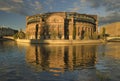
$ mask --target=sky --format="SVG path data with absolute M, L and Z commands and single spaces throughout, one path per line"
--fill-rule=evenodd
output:
M 15 29 L 25 29 L 26 25 L 25 23 L 26 23 L 25 17 L 31 15 L 40 14 L 50 12 L 77 12 L 83 14 L 91 14 L 98 15 L 99 25 L 99 26 L 102 25 L 114 22 L 116 22 L 120 21 L 120 0 L 0 0 L 0 26 L 6 26 Z

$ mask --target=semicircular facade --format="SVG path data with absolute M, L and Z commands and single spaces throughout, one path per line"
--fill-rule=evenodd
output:
M 70 12 L 53 12 L 51 13 L 39 14 L 31 16 L 27 16 L 26 19 L 26 34 L 28 39 L 70 39 L 68 40 L 77 39 L 82 39 L 86 38 L 86 34 L 88 38 L 92 38 L 93 34 L 96 33 L 97 33 L 97 28 L 98 30 L 97 25 L 98 25 L 97 16 L 95 15 L 79 14 L 80 13 Z

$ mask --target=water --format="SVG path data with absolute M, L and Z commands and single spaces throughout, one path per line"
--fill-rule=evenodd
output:
M 93 45 L 88 44 L 84 45 L 37 45 L 33 45 L 21 43 L 17 43 L 9 41 L 4 42 L 0 41 L 0 81 L 120 81 L 120 43 L 112 43 Z

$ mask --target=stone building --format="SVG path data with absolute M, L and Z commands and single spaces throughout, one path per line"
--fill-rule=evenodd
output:
M 98 25 L 97 16 L 95 15 L 80 14 L 75 12 L 53 12 L 51 13 L 39 14 L 31 16 L 27 16 L 26 19 L 26 30 L 27 38 L 30 39 L 67 39 L 71 40 L 76 39 L 83 39 L 86 32 L 89 36 L 90 37 L 92 37 L 93 33 L 97 33 L 98 28 L 97 25 Z
M 105 25 L 101 26 L 100 29 L 100 35 L 102 33 L 103 29 L 104 26 L 106 33 L 107 34 L 110 36 L 116 36 L 114 37 L 119 36 L 120 36 L 120 22 L 114 22 L 116 23 L 112 23 Z
M 1 25 L 0 30 L 0 37 L 7 36 L 12 36 L 19 31 L 9 28 L 5 27 L 2 27 Z

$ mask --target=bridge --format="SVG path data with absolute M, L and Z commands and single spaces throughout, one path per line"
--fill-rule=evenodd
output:
M 1 38 L 0 36 L 0 40 L 14 40 L 13 36 L 2 36 Z
M 3 36 L 3 38 L 10 39 L 14 40 L 12 39 L 14 39 L 13 36 Z
M 6 27 L 1 27 L 0 25 L 0 37 L 1 41 L 3 39 L 13 39 L 13 37 L 12 36 L 19 31 L 17 30 L 16 30 Z
M 112 43 L 112 41 L 116 42 L 120 42 L 120 37 L 107 37 L 107 41 L 111 41 Z

